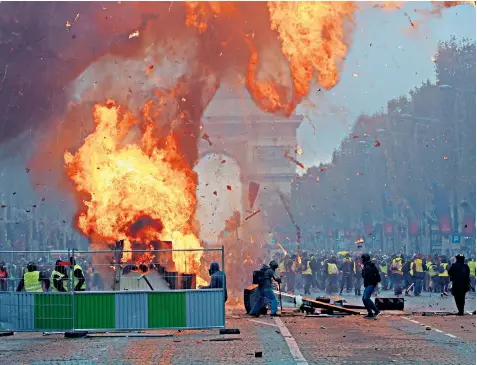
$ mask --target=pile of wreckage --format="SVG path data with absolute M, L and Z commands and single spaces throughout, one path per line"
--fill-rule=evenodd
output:
M 274 292 L 279 301 L 280 306 L 283 312 L 283 303 L 288 304 L 290 308 L 292 303 L 295 309 L 294 312 L 300 312 L 310 316 L 320 316 L 322 317 L 350 315 L 361 315 L 365 310 L 365 306 L 347 304 L 346 301 L 337 297 L 318 297 L 314 299 L 286 293 L 276 290 Z M 378 309 L 383 310 L 391 310 L 404 311 L 404 298 L 375 298 L 375 303 Z M 259 297 L 258 285 L 254 284 L 244 289 L 244 303 L 247 314 L 250 312 Z M 261 310 L 261 314 L 266 314 L 268 310 L 266 303 Z

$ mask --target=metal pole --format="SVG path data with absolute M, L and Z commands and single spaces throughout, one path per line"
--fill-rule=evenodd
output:
M 222 244 L 221 248 L 222 264 L 222 272 L 224 273 L 223 290 L 223 318 L 224 328 L 225 326 L 226 317 L 225 304 L 225 295 L 226 285 L 225 262 L 224 247 Z
M 74 258 L 75 253 L 75 249 L 73 247 L 72 252 L 72 257 L 73 261 L 72 264 L 73 266 L 71 271 L 70 269 L 71 274 L 72 286 L 72 299 L 71 297 L 72 303 L 72 331 L 76 330 L 75 329 L 75 297 L 74 288 L 75 290 L 74 283 L 74 270 L 75 256 Z

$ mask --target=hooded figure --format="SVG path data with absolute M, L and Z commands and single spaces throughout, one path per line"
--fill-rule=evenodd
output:
M 277 313 L 278 307 L 278 303 L 274 294 L 272 284 L 272 280 L 276 281 L 277 283 L 281 283 L 281 278 L 275 276 L 275 271 L 278 267 L 278 265 L 273 259 L 269 265 L 263 265 L 261 269 L 263 273 L 263 279 L 262 283 L 258 285 L 259 297 L 249 314 L 250 315 L 255 317 L 259 317 L 261 309 L 264 307 L 267 301 L 270 302 L 271 316 L 280 316 Z
M 224 289 L 224 301 L 226 302 L 228 298 L 226 283 L 226 277 L 224 272 L 220 271 L 220 268 L 218 263 L 216 262 L 212 262 L 209 269 L 209 274 L 211 278 L 209 286 L 204 286 L 200 288 L 203 289 Z
M 468 265 L 464 263 L 465 257 L 461 254 L 456 255 L 456 262 L 452 264 L 448 271 L 449 278 L 452 283 L 452 287 L 451 291 L 454 297 L 455 302 L 458 309 L 458 315 L 464 315 L 465 299 L 465 294 L 469 291 L 470 285 L 470 270 Z
M 380 312 L 372 301 L 371 297 L 376 287 L 381 280 L 379 272 L 375 265 L 368 254 L 364 254 L 360 257 L 364 266 L 362 272 L 362 276 L 364 280 L 364 287 L 365 287 L 362 298 L 363 303 L 368 313 L 365 317 L 365 319 L 374 319 Z

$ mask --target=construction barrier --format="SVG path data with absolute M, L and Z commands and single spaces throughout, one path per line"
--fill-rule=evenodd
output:
M 99 292 L 51 293 L 26 293 L 4 292 L 0 293 L 0 331 L 68 331 L 129 330 L 225 328 L 223 290 L 219 289 L 205 289 L 203 290 L 178 290 L 163 292 Z
M 196 274 L 183 262 L 178 263 L 172 260 L 174 256 L 185 259 L 190 255 L 200 255 L 202 269 L 211 262 L 221 262 L 220 269 L 224 268 L 224 248 L 208 249 L 174 250 L 170 249 L 146 251 L 142 250 L 83 251 L 79 255 L 77 250 L 71 250 L 59 257 L 68 265 L 63 269 L 67 278 L 65 284 L 66 292 L 52 292 L 52 284 L 50 279 L 50 288 L 42 284 L 43 292 L 19 292 L 15 291 L 18 284 L 8 285 L 9 291 L 0 291 L 0 331 L 39 331 L 48 332 L 134 330 L 225 328 L 225 316 L 224 288 L 198 289 Z M 31 257 L 41 257 L 37 265 L 44 278 L 49 278 L 58 258 L 44 251 L 30 252 L 18 252 L 10 251 L 1 253 L 10 257 L 10 266 L 19 261 L 15 281 L 19 282 L 28 262 L 37 262 Z M 70 257 L 82 267 L 86 280 L 86 291 L 70 291 L 74 287 L 73 278 L 73 266 L 68 264 Z M 87 271 L 95 272 L 95 269 L 103 273 L 102 291 L 93 282 L 92 276 L 86 276 Z M 153 256 L 147 266 L 135 264 L 135 257 L 142 258 L 145 252 Z M 132 256 L 131 261 L 123 262 L 120 256 L 126 252 Z M 14 261 L 15 255 L 22 258 Z

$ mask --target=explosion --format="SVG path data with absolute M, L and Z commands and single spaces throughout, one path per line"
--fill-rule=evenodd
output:
M 78 192 L 87 194 L 90 198 L 84 200 L 85 211 L 79 214 L 78 225 L 82 232 L 89 236 L 93 234 L 106 241 L 114 242 L 119 239 L 148 243 L 152 240 L 173 241 L 173 248 L 200 248 L 199 241 L 190 228 L 190 220 L 195 211 L 196 201 L 195 193 L 196 185 L 195 175 L 178 151 L 174 138 L 168 136 L 161 141 L 153 136 L 152 124 L 142 125 L 142 137 L 135 143 L 126 141 L 136 137 L 131 135 L 132 128 L 139 123 L 132 115 L 112 101 L 106 103 L 95 105 L 93 114 L 95 125 L 95 131 L 87 136 L 83 144 L 74 155 L 67 151 L 64 157 L 68 176 L 75 182 Z M 200 254 L 194 253 L 174 252 L 173 257 L 177 269 L 183 272 L 195 272 L 200 262 Z

